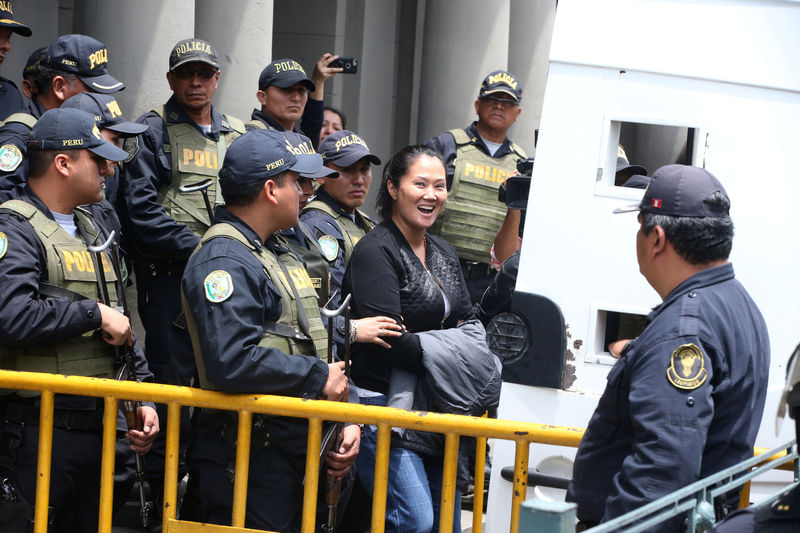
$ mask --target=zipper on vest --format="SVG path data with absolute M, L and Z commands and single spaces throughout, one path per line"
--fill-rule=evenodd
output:
M 449 316 L 450 312 L 447 312 L 448 304 L 449 300 L 445 291 L 443 287 L 434 274 L 429 270 L 428 271 L 431 277 L 437 285 L 440 291 L 443 298 L 444 302 L 445 313 L 440 322 L 440 329 L 444 329 L 444 323 Z M 452 308 L 452 304 L 450 307 Z

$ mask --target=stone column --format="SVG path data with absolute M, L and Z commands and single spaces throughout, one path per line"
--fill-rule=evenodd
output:
M 484 77 L 493 70 L 506 68 L 508 60 L 508 37 L 511 0 L 500 0 L 489 2 L 481 0 L 437 0 L 426 2 L 419 107 L 418 138 L 419 142 L 448 129 L 467 126 L 476 117 L 473 105 Z
M 155 106 L 162 105 L 172 94 L 167 83 L 168 59 L 172 48 L 179 40 L 193 36 L 195 22 L 195 0 L 190 0 L 85 0 L 75 5 L 75 32 L 89 35 L 103 42 L 108 50 L 109 62 L 108 71 L 126 85 L 126 89 L 115 94 L 126 117 L 131 120 Z
M 272 47 L 273 11 L 273 0 L 222 2 L 215 0 L 196 0 L 195 36 L 208 41 L 215 47 L 219 56 L 221 67 L 220 83 L 214 98 L 215 106 L 220 110 L 246 121 L 249 120 L 252 109 L 258 106 L 256 96 L 258 75 L 270 60 Z
M 11 50 L 7 54 L 0 70 L 0 74 L 16 83 L 21 88 L 22 71 L 29 55 L 36 49 L 47 45 L 59 36 L 59 0 L 17 0 L 12 2 L 15 20 L 22 23 L 31 28 L 32 32 L 32 37 L 25 37 L 15 33 L 11 36 Z
M 544 91 L 549 65 L 549 53 L 556 8 L 556 0 L 511 0 L 510 11 L 510 23 L 508 57 L 508 70 L 520 79 L 523 89 L 522 113 L 508 135 L 527 152 L 530 157 L 534 154 L 534 132 L 539 126 Z

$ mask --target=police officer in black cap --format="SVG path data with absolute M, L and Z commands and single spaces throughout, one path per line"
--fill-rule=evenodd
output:
M 136 120 L 148 127 L 140 136 L 126 139 L 125 148 L 129 155 L 122 167 L 121 193 L 124 205 L 122 216 L 132 255 L 138 295 L 138 309 L 146 334 L 145 352 L 156 382 L 188 386 L 192 384 L 196 369 L 190 343 L 181 314 L 180 281 L 186 261 L 211 223 L 204 196 L 211 206 L 223 204 L 217 176 L 229 145 L 246 130 L 242 121 L 218 111 L 211 102 L 220 77 L 218 54 L 209 42 L 191 37 L 176 43 L 169 56 L 169 70 L 165 76 L 173 93 L 166 103 L 142 115 Z M 158 439 L 146 466 L 151 487 L 159 495 L 163 486 L 165 436 Z M 210 186 L 203 191 L 181 192 L 181 186 L 190 186 L 210 179 Z M 188 410 L 183 410 L 182 429 L 188 430 Z M 165 420 L 166 407 L 159 403 L 158 408 Z
M 133 345 L 138 380 L 150 380 L 152 376 L 133 336 L 128 318 L 108 305 L 98 303 L 99 290 L 94 260 L 86 247 L 105 241 L 107 234 L 80 205 L 99 201 L 102 197 L 102 185 L 111 161 L 122 160 L 127 154 L 104 139 L 95 124 L 93 116 L 76 109 L 60 109 L 47 111 L 33 128 L 29 148 L 31 162 L 28 182 L 19 198 L 0 205 L 0 276 L 5 281 L 0 296 L 0 361 L 5 369 L 113 378 L 117 361 L 113 345 Z M 54 531 L 91 531 L 97 529 L 101 440 L 103 413 L 101 399 L 68 395 L 56 395 L 54 414 L 49 505 L 53 508 Z M 39 425 L 39 400 L 37 392 L 3 390 L 0 397 L 0 465 L 12 465 L 14 483 L 22 502 L 35 503 Z M 138 409 L 143 425 L 126 433 L 133 451 L 146 453 L 159 429 L 157 415 L 151 403 Z M 118 298 L 116 279 L 110 255 L 102 260 L 112 305 Z
M 524 151 L 507 137 L 508 130 L 521 113 L 522 86 L 519 80 L 507 71 L 499 70 L 490 73 L 483 81 L 474 105 L 479 119 L 466 128 L 449 130 L 425 142 L 444 155 L 449 200 L 431 230 L 454 246 L 460 259 L 472 302 L 477 303 L 494 276 L 490 266 L 491 260 L 490 249 L 506 215 L 506 208 L 497 198 L 499 185 L 510 175 L 516 172 L 516 164 L 527 157 Z
M 35 80 L 37 71 L 43 54 L 48 47 L 40 47 L 32 52 L 29 56 L 23 69 L 22 76 L 22 93 L 28 100 L 37 93 Z
M 29 38 L 32 34 L 30 28 L 14 20 L 12 1 L 4 1 L 0 3 L 0 66 L 11 49 L 11 34 L 16 33 Z M 5 120 L 5 118 L 14 113 L 23 110 L 25 106 L 25 102 L 19 90 L 14 82 L 4 77 L 0 76 L 0 120 Z
M 248 132 L 231 145 L 220 173 L 220 183 L 226 206 L 217 209 L 214 222 L 187 264 L 182 283 L 183 302 L 202 388 L 233 393 L 260 393 L 344 401 L 349 391 L 342 363 L 325 364 L 320 358 L 327 354 L 326 337 L 317 306 L 317 295 L 301 262 L 273 236 L 276 231 L 295 226 L 298 220 L 299 174 L 314 174 L 323 163 L 318 154 L 294 154 L 287 150 L 282 133 L 265 130 Z M 245 527 L 285 532 L 298 525 L 305 465 L 307 426 L 304 420 L 254 415 L 254 423 Z M 189 454 L 190 478 L 182 516 L 186 519 L 219 524 L 230 524 L 233 488 L 230 472 L 235 456 L 235 440 L 223 435 L 236 435 L 236 413 L 197 409 L 193 419 L 193 436 Z M 339 477 L 348 472 L 357 452 L 357 439 L 336 467 Z
M 105 45 L 93 38 L 84 35 L 72 34 L 61 36 L 49 45 L 42 54 L 35 74 L 36 94 L 32 96 L 25 110 L 8 116 L 0 130 L 0 202 L 11 198 L 13 188 L 23 186 L 28 169 L 26 140 L 37 119 L 47 110 L 60 107 L 64 101 L 76 94 L 88 91 L 109 94 L 122 90 L 126 86 L 107 72 L 108 54 Z
M 614 212 L 639 211 L 639 229 L 635 241 L 640 272 L 664 301 L 650 313 L 645 329 L 636 339 L 626 341 L 617 363 L 609 372 L 607 385 L 578 448 L 566 500 L 578 503 L 578 518 L 587 525 L 607 521 L 753 456 L 753 447 L 764 408 L 770 360 L 768 332 L 763 317 L 743 286 L 736 280 L 729 259 L 734 227 L 729 215 L 730 201 L 721 183 L 706 170 L 692 166 L 669 165 L 656 170 L 640 204 Z M 716 501 L 719 517 L 738 504 L 738 493 L 730 493 Z M 663 524 L 652 531 L 681 531 L 681 518 Z

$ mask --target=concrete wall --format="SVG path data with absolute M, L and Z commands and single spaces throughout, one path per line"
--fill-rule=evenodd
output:
M 362 135 L 375 153 L 384 160 L 402 146 L 424 140 L 444 130 L 469 124 L 475 117 L 473 104 L 482 78 L 493 69 L 507 68 L 523 81 L 523 113 L 511 132 L 514 139 L 532 154 L 534 129 L 538 126 L 556 0 L 385 0 L 377 3 L 364 0 L 242 0 L 231 2 L 206 0 L 16 0 L 15 16 L 33 28 L 33 38 L 12 37 L 12 50 L 0 72 L 18 82 L 28 53 L 65 32 L 82 32 L 93 36 L 108 45 L 110 72 L 129 87 L 116 96 L 130 119 L 165 101 L 171 95 L 165 77 L 170 49 L 181 39 L 194 36 L 211 41 L 220 55 L 222 73 L 215 100 L 217 108 L 246 120 L 256 105 L 257 76 L 272 58 L 290 57 L 300 62 L 310 75 L 318 58 L 325 52 L 360 58 L 357 75 L 339 75 L 325 83 L 325 103 L 341 109 L 347 117 L 347 127 Z

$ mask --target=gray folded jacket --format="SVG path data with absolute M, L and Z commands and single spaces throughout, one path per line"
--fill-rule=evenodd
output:
M 443 330 L 434 330 L 417 333 L 423 352 L 423 365 L 426 371 L 424 387 L 418 387 L 419 376 L 397 368 L 392 369 L 387 406 L 408 409 L 420 404 L 431 406 L 431 411 L 480 416 L 488 409 L 499 404 L 502 366 L 499 360 L 490 350 L 486 341 L 486 332 L 479 320 L 472 320 L 461 324 L 457 327 Z M 425 402 L 419 402 L 415 394 L 424 394 L 428 396 Z

